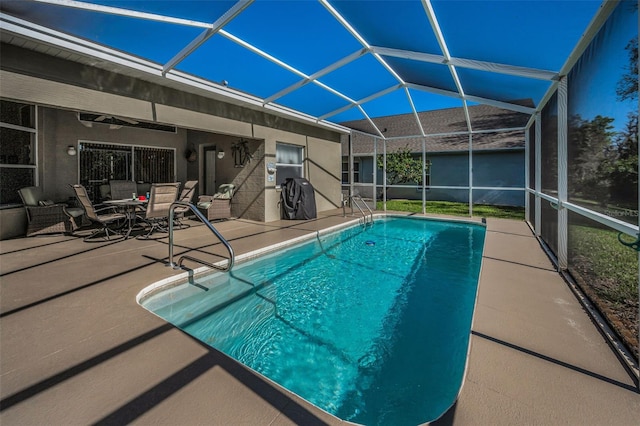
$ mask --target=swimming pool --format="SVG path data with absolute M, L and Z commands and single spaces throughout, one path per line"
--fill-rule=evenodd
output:
M 373 226 L 365 228 L 357 226 L 317 237 L 309 241 L 237 265 L 231 273 L 214 273 L 191 282 L 140 293 L 139 300 L 142 306 L 339 418 L 362 424 L 411 425 L 436 420 L 455 402 L 463 380 L 483 249 L 485 229 L 483 225 L 412 218 L 387 217 L 375 221 Z

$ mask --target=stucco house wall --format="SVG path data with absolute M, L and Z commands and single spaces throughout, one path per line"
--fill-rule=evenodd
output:
M 265 111 L 207 97 L 207 93 L 197 93 L 192 87 L 181 90 L 130 76 L 2 43 L 0 51 L 0 97 L 6 100 L 37 105 L 38 186 L 42 186 L 48 198 L 63 202 L 73 194 L 67 185 L 78 182 L 78 157 L 66 154 L 67 146 L 84 141 L 176 148 L 176 181 L 201 180 L 202 160 L 188 163 L 184 155 L 187 147 L 195 146 L 201 155 L 204 146 L 214 146 L 225 151 L 226 157 L 216 163 L 216 185 L 232 182 L 238 187 L 232 205 L 232 215 L 252 220 L 267 221 L 279 219 L 279 191 L 269 177 L 266 162 L 275 162 L 276 141 L 305 146 L 305 176 L 315 188 L 318 212 L 340 206 L 340 133 L 332 129 L 272 114 Z M 77 112 L 85 112 L 120 116 L 142 121 L 177 126 L 176 133 L 128 127 L 110 130 L 108 125 L 95 124 L 87 128 L 77 118 Z M 19 206 L 4 208 L 0 208 L 0 239 L 24 235 L 26 228 L 25 210 Z M 231 157 L 232 145 L 242 139 L 247 140 L 252 159 L 243 167 L 235 167 Z

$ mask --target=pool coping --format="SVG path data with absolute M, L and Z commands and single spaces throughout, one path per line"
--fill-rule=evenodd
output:
M 483 217 L 480 222 L 476 220 L 464 218 L 451 218 L 416 216 L 411 215 L 388 213 L 373 214 L 371 218 L 398 218 L 423 221 L 458 223 L 481 227 L 484 231 L 482 248 L 473 306 L 464 366 L 460 383 L 455 397 L 449 406 L 437 417 L 423 424 L 431 424 L 438 421 L 456 404 L 465 385 L 471 352 L 472 340 L 471 336 L 474 325 L 484 261 L 483 262 L 486 237 L 486 222 Z M 324 235 L 359 226 L 369 226 L 359 218 L 350 221 L 319 230 L 313 231 L 295 238 L 277 243 L 245 253 L 235 258 L 234 267 L 251 260 L 284 249 L 290 249 L 318 238 Z M 187 270 L 179 274 L 151 284 L 142 289 L 136 297 L 136 302 L 140 307 L 157 316 L 162 320 L 179 328 L 179 326 L 158 315 L 155 311 L 145 307 L 143 303 L 146 299 L 164 290 L 179 286 L 205 275 L 209 276 L 227 273 L 224 271 L 216 271 L 205 265 L 192 270 Z M 355 425 L 359 424 L 342 419 L 318 406 L 254 369 L 246 365 L 245 367 L 282 389 L 293 394 L 322 411 L 327 415 L 334 417 L 339 421 Z M 222 267 L 227 263 L 226 259 L 213 264 Z

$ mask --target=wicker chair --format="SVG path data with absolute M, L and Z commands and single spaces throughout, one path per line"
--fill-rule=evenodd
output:
M 212 196 L 208 195 L 199 196 L 197 206 L 199 210 L 208 220 L 229 219 L 231 216 L 231 204 L 235 189 L 235 185 L 231 184 L 222 184 L 219 188 L 217 193 Z
M 180 183 L 162 183 L 160 184 L 152 184 L 150 191 L 150 196 L 144 217 L 144 221 L 149 225 L 149 229 L 145 235 L 137 238 L 148 239 L 154 231 L 168 232 L 168 219 L 170 206 L 177 199 Z
M 42 190 L 38 187 L 24 187 L 18 191 L 26 211 L 28 223 L 26 235 L 29 237 L 46 234 L 61 233 L 72 233 L 77 227 L 74 217 L 67 209 L 66 204 L 57 204 L 45 199 Z M 72 212 L 76 213 L 77 208 Z M 76 216 L 81 216 L 82 212 Z
M 178 200 L 182 202 L 191 203 L 195 194 L 195 189 L 199 181 L 187 181 L 184 186 Z M 187 228 L 191 226 L 183 222 L 185 215 L 190 209 L 187 207 L 180 207 L 175 207 L 174 214 L 175 221 L 174 224 L 180 228 Z
M 115 207 L 106 207 L 96 209 L 90 200 L 84 186 L 78 184 L 71 186 L 75 193 L 77 200 L 83 208 L 88 219 L 94 224 L 98 226 L 98 229 L 88 236 L 83 239 L 86 241 L 90 240 L 99 235 L 104 234 L 103 240 L 111 240 L 113 235 L 118 235 L 118 239 L 125 238 L 118 231 L 124 224 L 127 217 L 123 214 L 117 212 Z M 101 213 L 107 211 L 107 213 Z

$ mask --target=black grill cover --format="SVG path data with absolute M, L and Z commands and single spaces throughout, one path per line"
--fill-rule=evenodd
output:
M 314 188 L 305 178 L 287 178 L 281 185 L 281 218 L 288 220 L 302 220 L 313 219 L 317 218 Z

